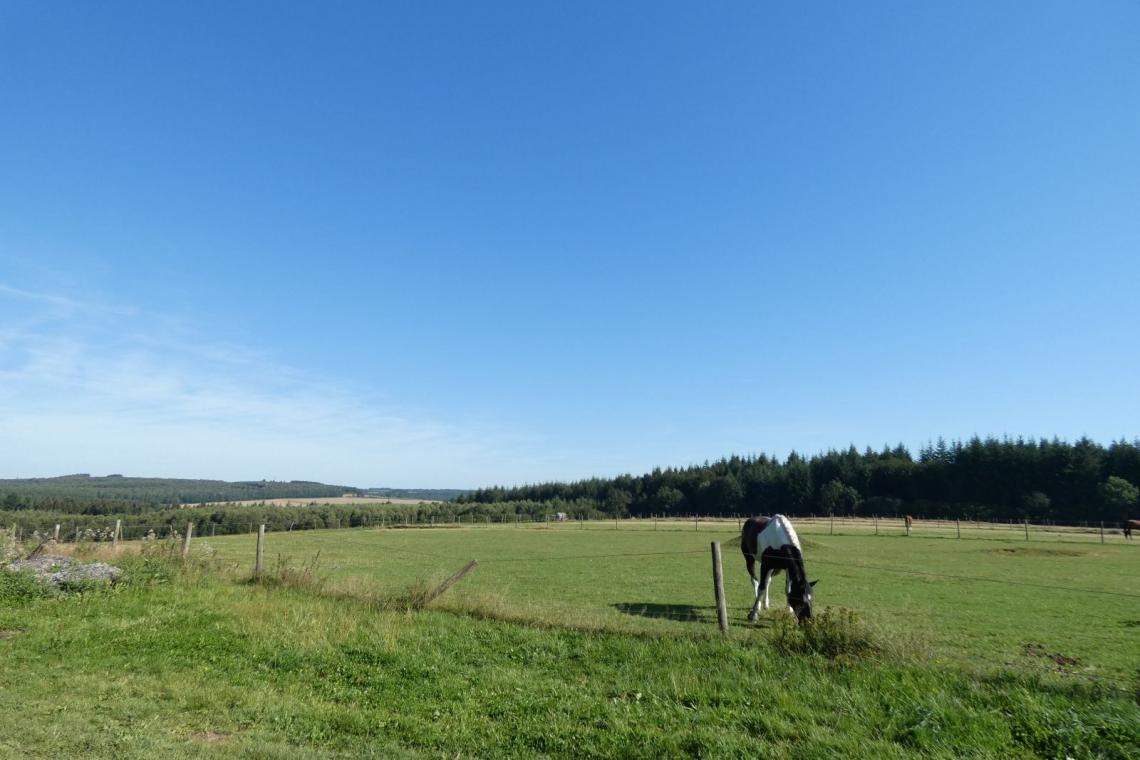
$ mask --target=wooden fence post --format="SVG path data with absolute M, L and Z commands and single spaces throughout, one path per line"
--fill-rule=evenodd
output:
M 117 548 L 120 539 L 121 533 L 121 519 L 117 519 L 115 525 L 113 536 L 113 548 Z
M 211 523 L 211 537 L 214 537 L 216 532 L 216 523 Z
M 957 538 L 959 539 L 961 538 L 960 531 L 960 519 L 956 517 L 956 524 Z
M 59 541 L 59 537 L 61 526 L 60 524 L 56 524 L 54 530 L 54 540 L 57 544 Z M 1103 535 L 1103 528 L 1102 533 Z
M 1104 525 L 1102 520 L 1100 523 L 1100 537 L 1102 545 L 1105 541 L 1104 536 Z M 58 530 L 58 525 L 57 528 Z
M 193 529 L 193 521 L 187 523 L 187 525 L 182 544 L 182 556 L 185 560 L 189 553 Z
M 1029 540 L 1029 536 L 1028 519 L 1025 519 L 1024 522 L 1025 535 L 1025 539 L 1028 541 Z
M 80 536 L 81 534 L 79 525 L 77 523 L 75 531 L 75 543 L 78 544 L 80 540 Z
M 711 547 L 713 568 L 714 584 L 718 624 L 721 632 L 728 632 L 728 622 L 726 604 L 723 585 L 723 573 L 720 546 L 718 542 L 712 542 Z
M 875 535 L 878 535 L 878 520 L 877 515 L 873 517 L 874 525 L 874 531 Z
M 830 516 L 830 526 L 829 535 L 833 535 L 834 533 L 834 516 L 832 513 Z
M 265 529 L 265 524 L 259 526 L 257 537 L 254 574 L 256 578 L 260 579 L 263 569 L 263 556 Z
M 695 531 L 699 530 L 699 517 L 695 516 L 694 521 Z

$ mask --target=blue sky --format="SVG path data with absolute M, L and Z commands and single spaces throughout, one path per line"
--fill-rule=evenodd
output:
M 638 472 L 738 453 L 805 451 L 987 434 L 1131 439 L 1140 433 L 1140 5 L 1131 2 L 787 3 L 13 3 L 0 1 L 0 478 L 81 472 L 247 479 L 316 479 L 353 485 L 464 487 Z

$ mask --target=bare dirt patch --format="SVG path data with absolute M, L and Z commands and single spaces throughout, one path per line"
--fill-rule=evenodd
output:
M 1045 547 L 1008 547 L 988 549 L 982 551 L 1012 556 L 1022 555 L 1029 556 L 1077 557 L 1084 557 L 1089 556 L 1089 553 L 1070 549 Z
M 12 638 L 19 634 L 20 632 L 16 630 L 6 629 L 0 629 L 0 640 L 7 640 Z
M 1051 661 L 1061 669 L 1081 666 L 1080 658 L 1067 656 L 1060 653 L 1048 652 L 1044 645 L 1038 643 L 1028 642 L 1022 646 L 1024 656 L 1047 659 Z
M 197 742 L 207 744 L 218 744 L 227 740 L 231 735 L 219 732 L 208 731 L 192 735 L 190 740 Z

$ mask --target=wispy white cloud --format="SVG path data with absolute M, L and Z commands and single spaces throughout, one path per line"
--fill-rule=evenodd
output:
M 66 295 L 33 292 L 0 284 L 0 476 L 50 475 L 76 471 L 233 478 L 319 479 L 356 485 L 481 485 L 527 469 L 527 440 L 491 425 L 472 427 L 415 413 L 376 399 L 375 389 L 356 388 L 334 377 L 312 373 L 275 360 L 259 349 L 196 337 L 191 327 L 128 307 L 85 302 Z

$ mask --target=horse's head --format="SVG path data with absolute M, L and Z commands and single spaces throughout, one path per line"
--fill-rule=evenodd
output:
M 791 591 L 787 597 L 789 606 L 800 621 L 811 617 L 813 606 L 813 588 L 818 581 L 807 582 L 806 578 L 802 578 L 797 582 L 793 582 Z

